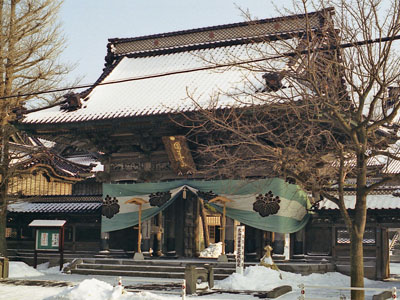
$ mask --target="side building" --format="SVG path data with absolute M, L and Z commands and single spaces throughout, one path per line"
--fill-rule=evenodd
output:
M 100 230 L 102 201 L 101 196 L 101 183 L 95 181 L 95 172 L 99 165 L 92 155 L 78 155 L 67 158 L 61 156 L 52 148 L 54 143 L 36 139 L 28 138 L 29 143 L 11 143 L 11 150 L 24 154 L 21 159 L 15 162 L 15 175 L 11 179 L 9 185 L 9 192 L 6 235 L 8 251 L 8 256 L 12 259 L 31 259 L 34 247 L 33 229 L 28 226 L 34 219 L 57 220 L 66 220 L 65 235 L 65 249 L 67 253 L 73 253 L 85 251 L 96 253 L 100 250 Z

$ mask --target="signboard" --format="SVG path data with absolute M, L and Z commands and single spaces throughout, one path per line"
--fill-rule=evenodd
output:
M 171 163 L 171 167 L 180 175 L 188 174 L 192 174 L 196 170 L 194 162 L 189 148 L 187 144 L 186 138 L 183 136 L 163 136 L 162 139 L 166 149 L 169 159 Z
M 60 246 L 60 229 L 39 228 L 37 229 L 36 240 L 36 244 L 35 249 L 37 250 L 58 251 Z
M 64 230 L 64 226 L 66 222 L 65 220 L 33 220 L 28 226 L 35 228 L 35 237 L 34 260 L 34 267 L 37 268 L 37 262 L 38 252 L 48 251 L 59 252 L 60 256 L 60 272 L 63 266 Z
M 245 226 L 236 226 L 236 273 L 243 274 L 244 264 L 244 256 L 245 236 Z

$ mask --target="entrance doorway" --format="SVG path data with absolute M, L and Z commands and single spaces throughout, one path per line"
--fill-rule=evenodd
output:
M 184 192 L 168 208 L 163 211 L 163 222 L 164 228 L 163 247 L 163 253 L 168 256 L 189 257 L 194 257 L 198 255 L 199 251 L 199 201 L 197 196 L 189 191 Z
M 388 246 L 389 252 L 389 261 L 390 261 L 388 274 L 389 273 L 390 274 L 390 278 L 393 278 L 400 279 L 400 228 L 391 228 L 388 230 L 389 248 Z

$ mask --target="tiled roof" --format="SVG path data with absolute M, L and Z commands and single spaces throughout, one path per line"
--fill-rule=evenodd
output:
M 27 115 L 21 123 L 58 123 L 81 122 L 108 119 L 143 116 L 192 111 L 197 109 L 196 105 L 189 97 L 190 93 L 203 107 L 208 106 L 211 98 L 215 99 L 215 108 L 221 108 L 232 105 L 235 101 L 224 93 L 235 93 L 235 86 L 241 88 L 244 84 L 251 85 L 245 78 L 253 78 L 253 84 L 262 87 L 262 73 L 254 74 L 237 67 L 223 70 L 206 70 L 114 84 L 95 87 L 83 103 L 82 108 L 68 112 L 56 107 L 34 112 Z M 205 56 L 212 57 L 220 62 L 228 60 L 230 55 L 235 56 L 246 55 L 249 47 L 244 45 L 179 53 L 149 57 L 131 58 L 124 57 L 104 81 L 108 82 L 118 80 L 203 67 L 208 64 L 201 58 Z M 259 54 L 254 58 L 261 58 Z
M 27 124 L 47 124 L 74 123 L 109 119 L 124 118 L 194 111 L 203 108 L 223 108 L 239 104 L 234 98 L 243 90 L 252 95 L 264 87 L 262 76 L 268 68 L 266 61 L 252 63 L 251 70 L 241 67 L 224 67 L 216 69 L 204 69 L 220 64 L 259 59 L 265 59 L 267 55 L 276 56 L 276 49 L 262 40 L 253 41 L 251 37 L 283 33 L 304 31 L 304 25 L 301 19 L 305 16 L 294 16 L 290 18 L 277 18 L 272 21 L 261 20 L 255 28 L 253 23 L 242 23 L 213 28 L 195 30 L 130 39 L 112 39 L 109 52 L 112 57 L 105 58 L 110 65 L 94 87 L 83 93 L 82 107 L 67 111 L 58 106 L 28 113 L 20 123 Z M 322 26 L 321 17 L 317 14 L 311 14 L 313 29 Z M 207 40 L 203 41 L 198 37 L 193 40 L 194 36 L 206 33 L 207 39 L 216 39 L 211 42 Z M 253 105 L 254 99 L 240 99 L 243 105 Z M 274 59 L 281 70 L 285 65 L 283 59 Z M 127 80 L 121 83 L 98 85 L 122 80 Z M 223 41 L 229 40 L 229 43 L 216 44 L 216 40 Z M 267 95 L 261 95 L 260 103 L 266 100 Z M 248 38 L 246 42 L 241 42 L 244 37 Z M 163 44 L 163 40 L 173 44 Z M 199 45 L 193 48 L 187 46 Z M 164 52 L 159 49 L 169 49 Z M 190 98 L 196 99 L 197 104 Z M 259 71 L 253 71 L 257 67 Z
M 385 194 L 383 195 L 367 195 L 367 208 L 372 210 L 383 209 L 400 209 L 400 196 L 394 196 L 391 194 Z M 324 199 L 319 204 L 318 208 L 320 209 L 332 210 L 336 210 L 340 208 L 337 205 L 331 201 Z M 356 195 L 345 195 L 344 198 L 346 207 L 350 209 L 354 209 L 355 207 Z
M 383 170 L 383 173 L 390 174 L 399 174 L 400 172 L 400 161 L 391 159 L 387 165 Z
M 8 211 L 12 213 L 93 213 L 97 212 L 101 208 L 102 204 L 101 202 L 69 202 L 47 203 L 39 203 L 25 202 L 21 202 L 8 205 Z
M 72 194 L 74 195 L 62 195 L 40 196 L 34 196 L 21 198 L 15 197 L 10 196 L 10 203 L 20 203 L 24 202 L 37 203 L 64 203 L 87 202 L 102 202 L 101 190 L 99 195 L 94 193 L 89 195 L 78 194 L 78 195 Z

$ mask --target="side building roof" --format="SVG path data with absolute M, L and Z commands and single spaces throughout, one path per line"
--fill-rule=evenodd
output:
M 90 164 L 84 164 L 78 161 L 77 162 L 63 157 L 51 150 L 44 147 L 37 147 L 35 146 L 10 143 L 11 152 L 14 153 L 13 158 L 10 165 L 22 172 L 31 172 L 35 169 L 44 169 L 48 171 L 51 176 L 57 178 L 65 180 L 76 181 L 82 180 L 90 175 L 96 165 L 94 161 Z
M 398 189 L 394 190 L 387 190 L 375 191 L 374 193 L 367 195 L 367 210 L 396 210 L 400 209 L 400 194 Z M 327 210 L 334 211 L 338 211 L 340 207 L 333 202 L 327 199 L 325 199 L 317 203 L 317 211 L 322 211 Z M 356 198 L 356 194 L 346 194 L 344 197 L 344 201 L 347 208 L 351 210 L 355 209 Z

